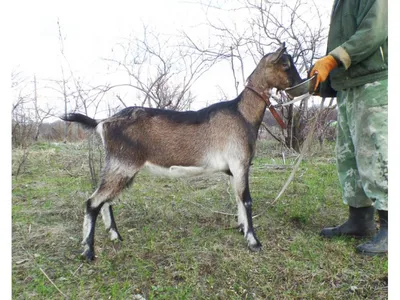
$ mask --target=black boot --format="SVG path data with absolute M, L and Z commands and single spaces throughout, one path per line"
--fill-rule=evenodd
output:
M 379 231 L 376 234 L 371 240 L 361 245 L 357 246 L 356 250 L 362 254 L 371 256 L 378 255 L 382 255 L 388 253 L 388 211 L 378 210 L 380 227 Z
M 321 236 L 328 238 L 336 236 L 348 236 L 363 237 L 372 236 L 376 232 L 376 228 L 374 218 L 375 209 L 373 206 L 367 207 L 356 208 L 349 206 L 349 219 L 345 223 L 341 225 L 336 227 L 324 228 L 320 233 Z

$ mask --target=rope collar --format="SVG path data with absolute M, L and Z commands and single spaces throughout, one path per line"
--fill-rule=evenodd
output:
M 255 94 L 265 101 L 265 102 L 271 113 L 274 117 L 275 119 L 282 129 L 286 129 L 287 128 L 286 125 L 271 103 L 269 99 L 269 96 L 264 92 L 260 92 L 256 89 L 250 84 L 247 84 L 246 87 L 247 88 L 254 92 Z

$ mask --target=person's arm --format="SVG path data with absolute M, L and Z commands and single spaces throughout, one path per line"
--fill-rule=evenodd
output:
M 329 54 L 341 62 L 345 69 L 349 68 L 351 64 L 356 64 L 362 61 L 366 58 L 374 53 L 385 41 L 388 37 L 388 0 L 371 0 L 373 3 L 358 27 L 355 33 L 345 42 L 330 52 Z

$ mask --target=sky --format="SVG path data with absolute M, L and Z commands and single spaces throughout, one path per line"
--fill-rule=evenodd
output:
M 43 77 L 59 73 L 59 46 L 57 22 L 59 19 L 65 38 L 65 52 L 73 68 L 88 71 L 100 58 L 109 56 L 112 47 L 122 38 L 128 37 L 133 30 L 142 27 L 142 23 L 155 25 L 167 33 L 172 33 L 175 28 L 181 28 L 191 18 L 196 24 L 196 15 L 194 10 L 185 10 L 191 4 L 178 4 L 178 1 L 140 1 L 140 5 L 131 5 L 139 1 L 123 1 L 117 0 L 112 2 L 90 1 L 25 1 L 24 9 L 20 11 L 20 21 L 15 22 L 11 39 L 13 45 L 12 58 L 13 64 L 19 64 L 24 71 L 33 72 Z
M 83 1 L 51 1 L 20 1 L 13 2 L 18 13 L 18 18 L 12 20 L 12 32 L 10 39 L 12 45 L 11 58 L 11 67 L 23 72 L 26 77 L 35 74 L 38 82 L 38 96 L 40 104 L 48 103 L 51 107 L 55 102 L 55 95 L 43 87 L 47 85 L 44 80 L 51 78 L 60 78 L 62 58 L 60 52 L 60 45 L 57 21 L 60 22 L 62 32 L 65 37 L 64 44 L 64 52 L 75 75 L 79 76 L 92 84 L 102 84 L 111 78 L 105 76 L 107 66 L 103 59 L 110 57 L 112 49 L 117 43 L 133 34 L 140 33 L 143 24 L 148 24 L 156 31 L 165 34 L 176 34 L 179 29 L 191 32 L 193 36 L 205 40 L 210 39 L 208 32 L 201 24 L 205 22 L 204 12 L 195 0 L 184 1 L 180 0 L 127 1 L 119 0 L 107 2 L 89 0 Z M 200 109 L 214 102 L 221 100 L 221 88 L 230 98 L 235 96 L 230 67 L 228 63 L 222 63 L 214 67 L 193 86 L 193 92 L 196 96 L 196 100 L 190 109 Z M 332 0 L 324 0 L 320 10 L 330 11 Z M 246 71 L 246 78 L 254 67 L 251 64 Z M 134 99 L 128 99 L 127 104 L 134 105 Z M 113 80 L 118 81 L 118 76 L 114 74 Z M 112 93 L 106 96 L 116 98 Z M 57 101 L 57 105 L 61 105 L 62 101 Z M 230 2 L 219 0 L 220 3 Z
M 20 11 L 19 21 L 14 23 L 11 41 L 13 48 L 11 54 L 12 67 L 22 71 L 25 75 L 30 76 L 36 74 L 37 79 L 60 78 L 61 71 L 60 67 L 61 61 L 59 37 L 57 22 L 59 20 L 64 37 L 64 51 L 73 71 L 93 83 L 105 83 L 104 74 L 106 70 L 106 63 L 101 59 L 110 57 L 112 48 L 124 38 L 128 37 L 133 33 L 139 33 L 144 23 L 148 24 L 156 30 L 164 34 L 176 34 L 176 31 L 182 29 L 196 31 L 196 27 L 204 20 L 202 12 L 197 5 L 182 1 L 175 0 L 163 1 L 158 0 L 148 1 L 124 1 L 119 0 L 111 2 L 87 1 L 39 1 L 40 5 L 35 1 L 25 2 L 24 9 Z

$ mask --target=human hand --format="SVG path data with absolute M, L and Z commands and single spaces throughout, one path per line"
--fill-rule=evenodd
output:
M 329 73 L 338 66 L 338 64 L 335 58 L 331 55 L 328 55 L 316 61 L 309 74 L 310 78 L 316 74 L 317 76 L 315 81 L 314 92 L 316 91 L 319 86 L 320 83 L 325 81 L 328 77 Z

